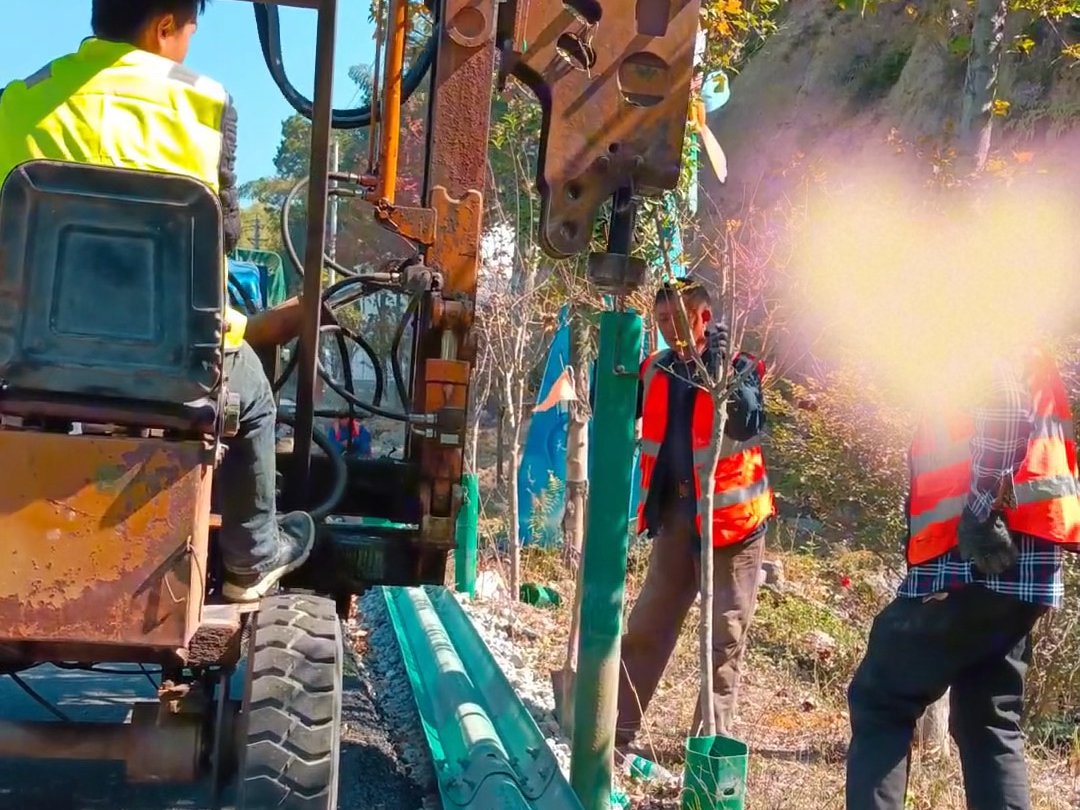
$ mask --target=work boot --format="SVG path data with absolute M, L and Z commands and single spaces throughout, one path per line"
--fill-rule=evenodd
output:
M 278 533 L 282 546 L 273 562 L 264 571 L 242 574 L 226 571 L 222 592 L 225 600 L 235 603 L 257 602 L 271 591 L 283 577 L 301 566 L 308 558 L 314 545 L 316 532 L 315 524 L 311 516 L 304 512 L 293 512 L 278 518 Z

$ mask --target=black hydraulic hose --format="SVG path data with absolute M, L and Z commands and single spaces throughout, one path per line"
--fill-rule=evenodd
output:
M 365 402 L 357 397 L 354 393 L 348 391 L 337 383 L 326 371 L 322 365 L 321 360 L 317 359 L 318 370 L 324 381 L 332 390 L 348 402 L 369 413 L 399 422 L 412 423 L 421 421 L 406 413 L 392 412 Z
M 375 376 L 375 388 L 371 404 L 377 407 L 381 404 L 385 388 L 385 373 L 374 347 L 362 336 L 340 326 L 329 324 L 322 327 L 321 331 L 326 332 L 333 331 L 337 333 L 337 342 L 346 376 L 346 384 L 349 390 L 355 393 L 346 341 L 351 340 L 357 344 L 371 360 Z M 274 393 L 280 392 L 298 364 L 300 352 L 294 352 L 277 380 L 273 381 L 272 386 Z M 353 412 L 351 406 L 348 413 Z
M 305 177 L 298 181 L 289 191 L 282 205 L 280 217 L 280 226 L 284 245 L 298 275 L 304 276 L 305 268 L 295 247 L 290 229 L 290 213 L 292 205 L 299 193 L 309 183 L 309 178 Z M 324 264 L 342 276 L 355 276 L 357 273 L 336 262 L 324 253 L 323 258 Z M 348 175 L 335 173 L 331 173 L 331 179 L 347 179 Z
M 344 328 L 335 331 L 335 337 L 342 364 L 342 372 L 344 384 L 346 389 L 355 393 L 356 389 L 352 372 L 352 365 Z M 353 451 L 353 432 L 351 428 L 352 420 L 356 418 L 356 407 L 349 403 L 348 414 L 350 421 L 350 428 L 346 442 L 347 452 Z M 380 405 L 381 395 L 378 377 L 380 372 L 376 371 L 377 382 L 376 387 L 376 395 L 373 399 L 376 405 Z M 377 362 L 372 364 L 378 366 Z
M 423 290 L 417 290 L 410 299 L 404 312 L 396 327 L 391 346 L 390 358 L 392 375 L 402 408 L 406 412 L 411 409 L 411 403 L 400 360 L 400 348 L 409 319 L 417 315 L 423 294 Z
M 253 6 L 260 43 L 266 65 L 276 85 L 285 99 L 295 111 L 310 121 L 313 115 L 313 102 L 303 96 L 289 80 L 283 63 L 279 8 L 275 5 L 256 2 Z M 402 105 L 406 102 L 421 84 L 434 60 L 438 37 L 434 32 L 426 42 L 416 62 L 408 69 L 402 80 Z M 331 128 L 343 130 L 361 129 L 370 125 L 373 117 L 370 104 L 356 108 L 332 110 Z
M 319 520 L 331 514 L 341 500 L 345 493 L 348 480 L 348 472 L 345 460 L 336 450 L 330 440 L 319 431 L 312 431 L 312 441 L 323 450 L 330 460 L 333 467 L 333 472 L 332 476 L 334 485 L 330 493 L 322 503 L 308 511 L 314 520 Z M 278 421 L 285 423 L 295 430 L 296 422 L 294 417 L 278 414 Z

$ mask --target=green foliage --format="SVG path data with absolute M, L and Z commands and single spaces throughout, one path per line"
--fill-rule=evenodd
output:
M 703 0 L 700 13 L 701 25 L 708 38 L 705 56 L 701 67 L 706 75 L 720 68 L 729 73 L 737 70 L 748 54 L 777 29 L 776 14 L 785 5 L 785 0 Z
M 550 537 L 549 528 L 558 508 L 563 502 L 565 483 L 553 474 L 549 472 L 549 479 L 544 488 L 532 498 L 532 507 L 529 522 L 529 533 L 532 538 L 538 538 L 544 544 L 555 538 Z
M 768 406 L 772 426 L 769 458 L 771 479 L 779 494 L 842 536 L 851 534 L 856 546 L 875 549 L 893 557 L 902 552 L 905 528 L 904 499 L 908 483 L 906 453 L 912 430 L 909 417 L 890 404 L 884 395 L 851 368 L 832 371 L 821 380 L 810 380 L 804 385 L 783 382 L 769 391 Z
M 750 631 L 752 650 L 768 656 L 772 660 L 787 663 L 808 676 L 827 694 L 838 698 L 848 683 L 865 645 L 865 631 L 862 626 L 848 621 L 829 606 L 794 592 L 778 592 L 771 589 L 761 589 Z

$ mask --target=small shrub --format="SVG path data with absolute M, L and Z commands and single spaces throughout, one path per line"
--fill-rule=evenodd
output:
M 768 401 L 772 427 L 769 456 L 770 476 L 779 494 L 794 503 L 802 514 L 810 514 L 830 528 L 834 537 L 852 538 L 855 547 L 873 549 L 893 558 L 901 556 L 906 529 L 905 499 L 908 483 L 907 450 L 912 433 L 911 419 L 885 399 L 882 393 L 851 368 L 835 370 L 821 380 L 775 386 Z

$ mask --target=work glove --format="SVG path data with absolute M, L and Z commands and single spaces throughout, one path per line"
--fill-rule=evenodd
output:
M 730 341 L 728 325 L 721 320 L 710 324 L 705 334 L 708 350 L 713 353 L 715 357 L 722 358 L 725 363 L 729 355 L 729 343 Z
M 1001 574 L 1015 564 L 1018 554 L 1017 546 L 1005 522 L 1003 514 L 995 509 L 986 521 L 980 523 L 970 508 L 965 508 L 958 526 L 958 545 L 961 558 L 973 564 L 976 569 L 987 575 Z

